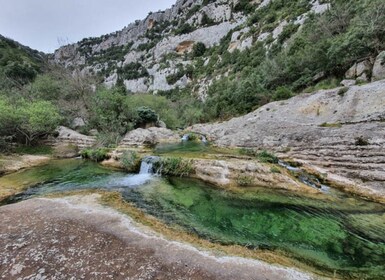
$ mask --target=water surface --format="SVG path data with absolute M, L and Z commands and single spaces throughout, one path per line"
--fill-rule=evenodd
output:
M 127 201 L 132 202 L 144 211 L 157 217 L 166 223 L 178 226 L 205 239 L 223 244 L 238 244 L 250 249 L 260 248 L 283 252 L 287 255 L 325 271 L 336 272 L 348 278 L 365 279 L 384 279 L 385 271 L 385 205 L 370 202 L 341 193 L 325 194 L 319 199 L 296 195 L 283 191 L 277 191 L 260 188 L 249 188 L 241 192 L 232 193 L 197 180 L 176 178 L 164 179 L 147 174 L 135 175 L 105 168 L 92 162 L 80 160 L 60 160 L 44 166 L 34 168 L 5 176 L 0 178 L 0 187 L 6 184 L 22 184 L 29 189 L 13 199 L 18 200 L 49 193 L 85 189 L 98 189 L 119 191 Z

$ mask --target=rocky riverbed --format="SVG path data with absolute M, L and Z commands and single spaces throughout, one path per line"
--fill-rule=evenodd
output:
M 211 252 L 201 250 L 186 244 L 169 240 L 147 228 L 134 222 L 131 218 L 112 209 L 101 206 L 98 201 L 99 195 L 75 196 L 53 199 L 41 198 L 1 207 L 0 216 L 2 223 L 0 230 L 0 279 L 73 279 L 131 279 L 318 279 L 317 277 L 294 269 L 277 266 L 254 260 L 235 257 L 218 256 Z

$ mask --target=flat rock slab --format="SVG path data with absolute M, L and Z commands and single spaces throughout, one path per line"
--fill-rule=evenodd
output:
M 234 257 L 218 257 L 211 253 L 198 250 L 190 245 L 168 240 L 151 230 L 136 223 L 129 217 L 109 208 L 101 206 L 98 202 L 98 195 L 76 196 L 58 199 L 33 199 L 15 204 L 0 207 L 0 279 L 189 279 L 316 279 L 312 276 L 294 269 L 271 265 L 260 261 Z

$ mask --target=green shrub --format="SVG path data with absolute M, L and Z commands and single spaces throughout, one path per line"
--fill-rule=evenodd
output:
M 145 106 L 141 106 L 143 107 L 139 107 L 137 110 L 138 117 L 135 122 L 136 124 L 136 126 L 142 126 L 148 123 L 155 123 L 158 121 L 159 117 L 155 112 L 155 111 Z
M 178 27 L 175 31 L 175 35 L 179 35 L 186 34 L 193 32 L 195 29 L 194 27 L 187 23 L 183 23 L 182 25 Z
M 88 148 L 90 149 L 85 149 L 80 152 L 80 156 L 81 154 L 82 158 L 89 159 L 96 162 L 99 162 L 110 158 L 109 153 L 109 149 L 105 148 Z
M 345 93 L 350 89 L 347 87 L 342 87 L 342 88 L 338 90 L 338 95 L 342 97 L 343 95 L 344 97 Z
M 134 151 L 124 151 L 119 160 L 119 161 L 125 169 L 129 172 L 133 172 L 137 171 L 140 165 L 140 158 L 136 152 Z
M 192 165 L 192 161 L 180 158 L 162 158 L 154 164 L 155 169 L 161 174 L 164 175 L 175 176 L 179 176 L 181 177 L 190 175 L 194 170 Z
M 247 148 L 241 148 L 240 150 L 239 148 L 239 153 L 242 155 L 246 155 L 252 157 L 257 157 L 258 153 L 256 150 Z
M 239 186 L 250 186 L 252 185 L 254 181 L 253 177 L 248 175 L 242 174 L 241 174 L 237 176 L 236 181 Z
M 130 63 L 121 68 L 118 68 L 117 72 L 120 78 L 124 80 L 129 80 L 136 79 L 149 76 L 147 69 L 137 62 L 134 62 Z
M 257 156 L 260 162 L 267 163 L 272 163 L 277 164 L 278 162 L 278 158 L 274 155 L 265 150 L 264 150 L 260 152 L 259 152 Z
M 327 122 L 323 123 L 319 126 L 321 127 L 325 127 L 326 129 L 326 127 L 333 128 L 340 128 L 343 126 L 339 123 L 325 123 Z
M 196 57 L 200 57 L 204 55 L 206 51 L 206 47 L 204 43 L 200 42 L 196 42 L 198 43 L 194 44 L 192 52 L 192 56 L 195 58 Z
M 97 142 L 96 141 L 98 147 L 99 146 L 110 148 L 116 148 L 119 144 L 122 138 L 122 137 L 119 133 L 112 131 L 108 131 L 110 132 L 104 132 L 98 133 L 96 138 Z
M 281 173 L 281 171 L 278 167 L 274 166 L 272 167 L 271 167 L 270 171 L 273 173 Z
M 363 137 L 364 136 L 360 136 L 356 138 L 355 141 L 355 145 L 358 146 L 366 146 L 370 144 L 368 139 Z

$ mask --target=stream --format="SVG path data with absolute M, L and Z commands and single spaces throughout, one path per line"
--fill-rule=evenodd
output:
M 156 217 L 167 224 L 178 226 L 205 239 L 225 245 L 237 244 L 249 249 L 265 249 L 280 252 L 321 270 L 338 273 L 348 278 L 359 279 L 384 279 L 385 271 L 385 206 L 358 198 L 336 191 L 331 194 L 325 194 L 320 198 L 312 198 L 284 191 L 253 187 L 237 192 L 226 191 L 198 180 L 181 178 L 163 178 L 153 175 L 151 164 L 143 161 L 140 174 L 130 174 L 107 168 L 92 162 L 78 159 L 54 160 L 49 164 L 0 177 L 0 188 L 15 186 L 23 186 L 25 191 L 4 201 L 3 204 L 12 203 L 42 195 L 76 190 L 97 189 L 120 192 L 124 199 L 133 203 L 142 210 Z

